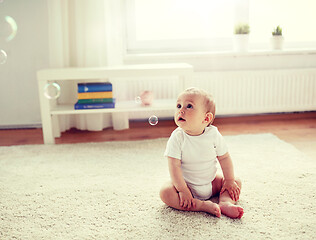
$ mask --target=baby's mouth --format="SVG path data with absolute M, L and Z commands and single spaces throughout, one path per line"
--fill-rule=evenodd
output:
M 180 117 L 179 116 L 178 121 L 182 122 L 180 121 L 186 121 L 184 118 Z

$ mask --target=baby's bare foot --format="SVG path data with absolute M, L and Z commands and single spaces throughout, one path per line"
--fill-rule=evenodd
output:
M 204 201 L 204 207 L 205 211 L 216 216 L 216 217 L 220 217 L 221 215 L 221 210 L 218 204 L 215 203 L 211 201 Z
M 226 202 L 228 203 L 220 203 L 219 206 L 220 208 L 222 213 L 227 216 L 234 219 L 236 218 L 240 219 L 243 215 L 244 212 L 242 207 Z

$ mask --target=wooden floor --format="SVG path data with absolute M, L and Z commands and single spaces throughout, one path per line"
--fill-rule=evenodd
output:
M 277 114 L 251 116 L 216 118 L 213 124 L 218 127 L 220 131 L 223 135 L 228 135 L 264 133 L 273 133 L 281 139 L 293 145 L 303 152 L 316 160 L 316 112 L 309 112 L 305 113 Z M 144 121 L 140 122 L 130 122 L 130 129 L 118 131 L 114 131 L 112 127 L 98 132 L 83 131 L 72 129 L 63 133 L 61 137 L 56 139 L 57 144 L 69 143 L 90 142 L 138 140 L 159 138 L 164 137 L 169 137 L 171 133 L 176 127 L 172 120 L 164 120 L 153 126 Z M 0 130 L 0 146 L 6 146 L 32 144 L 43 144 L 42 129 L 16 129 L 14 130 Z

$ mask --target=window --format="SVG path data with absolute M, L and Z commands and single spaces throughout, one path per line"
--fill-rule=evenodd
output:
M 279 25 L 283 28 L 283 34 L 285 39 L 286 47 L 316 47 L 316 33 L 314 29 L 313 23 L 316 23 L 316 15 L 312 12 L 316 7 L 316 1 L 312 0 L 295 0 L 291 1 L 283 0 L 195 0 L 126 0 L 126 23 L 127 53 L 152 52 L 203 51 L 229 51 L 233 49 L 233 33 L 234 25 L 240 22 L 247 22 L 250 26 L 250 49 L 267 49 L 273 28 Z
M 146 50 L 159 51 L 177 51 L 202 50 L 224 48 L 231 43 L 231 35 L 234 23 L 234 0 L 161 0 L 157 1 L 153 0 L 127 0 L 127 39 L 128 51 L 131 52 Z
M 251 31 L 250 39 L 252 43 L 257 43 L 258 46 L 263 43 L 268 41 L 271 36 L 273 30 L 277 25 L 281 26 L 285 42 L 287 48 L 306 48 L 316 47 L 316 33 L 315 28 L 316 20 L 316 16 L 314 12 L 316 8 L 316 0 L 295 0 L 291 1 L 283 0 L 249 0 L 249 20 Z

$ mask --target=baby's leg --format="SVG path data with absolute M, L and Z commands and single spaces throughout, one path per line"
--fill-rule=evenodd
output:
M 219 195 L 219 205 L 222 213 L 227 216 L 231 218 L 241 218 L 243 215 L 243 208 L 238 205 L 236 205 L 236 201 L 235 201 L 232 199 L 227 191 L 226 191 Z M 213 182 L 213 189 L 216 189 L 216 193 L 214 194 L 218 194 L 220 191 L 223 184 L 223 177 L 219 176 L 217 176 Z M 241 189 L 241 181 L 238 179 L 236 179 L 237 186 L 238 185 Z
M 218 204 L 214 203 L 211 201 L 202 201 L 198 199 L 194 199 L 196 206 L 189 209 L 180 206 L 179 194 L 171 182 L 166 182 L 168 183 L 164 184 L 160 191 L 160 197 L 163 202 L 169 206 L 179 210 L 188 211 L 197 211 L 206 212 L 214 215 L 218 217 L 222 216 L 221 215 L 221 212 L 219 207 Z

